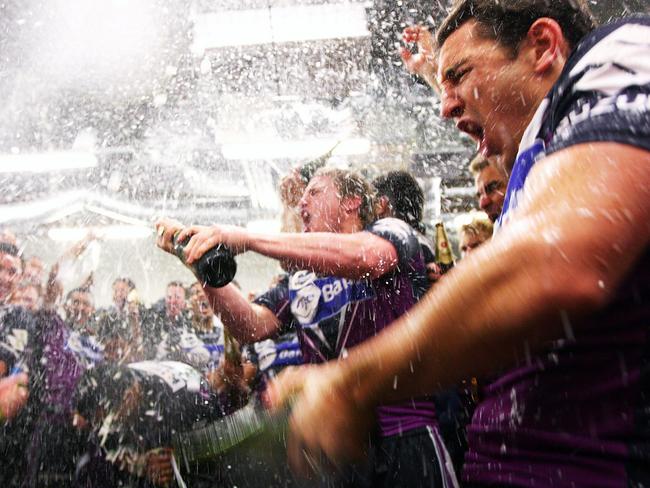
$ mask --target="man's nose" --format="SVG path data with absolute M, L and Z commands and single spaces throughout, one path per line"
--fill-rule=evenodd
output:
M 451 88 L 452 89 L 445 89 L 441 91 L 441 116 L 448 119 L 455 118 L 459 118 L 464 113 L 464 106 L 460 97 L 455 89 Z
M 307 203 L 307 195 L 305 194 L 303 194 L 298 203 L 298 208 L 299 210 L 303 210 L 306 207 Z
M 482 210 L 486 210 L 491 204 L 492 202 L 490 197 L 486 194 L 482 194 L 479 199 L 479 206 Z

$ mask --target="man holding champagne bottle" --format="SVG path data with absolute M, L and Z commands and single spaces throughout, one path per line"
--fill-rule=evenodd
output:
M 346 357 L 350 349 L 373 336 L 412 307 L 428 288 L 425 264 L 415 231 L 403 221 L 391 218 L 375 221 L 371 189 L 364 179 L 349 171 L 321 168 L 311 180 L 299 202 L 304 233 L 259 234 L 233 226 L 187 227 L 167 219 L 157 222 L 159 247 L 173 253 L 173 240 L 183 242 L 189 238 L 184 249 L 186 263 L 190 266 L 216 245 L 225 245 L 234 253 L 253 251 L 281 261 L 287 269 L 295 270 L 291 276 L 250 303 L 233 284 L 218 288 L 204 286 L 215 311 L 235 338 L 242 343 L 256 342 L 279 333 L 292 324 L 296 325 L 304 360 L 308 363 L 319 363 Z M 375 462 L 372 470 L 358 469 L 349 471 L 342 482 L 345 486 L 394 486 L 395 479 L 408 480 L 408 486 L 441 486 L 454 476 L 446 457 L 446 451 L 438 434 L 433 400 L 428 397 L 412 399 L 403 403 L 378 406 L 376 413 L 380 426 L 371 438 Z

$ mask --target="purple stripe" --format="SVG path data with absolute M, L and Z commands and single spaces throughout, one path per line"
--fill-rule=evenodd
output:
M 416 429 L 426 427 L 437 427 L 437 419 L 435 409 L 433 402 L 421 400 L 413 400 L 410 402 L 378 407 L 377 411 L 381 436 L 386 437 L 401 434 Z

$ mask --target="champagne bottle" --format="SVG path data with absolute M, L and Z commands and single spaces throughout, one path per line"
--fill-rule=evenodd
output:
M 446 272 L 454 266 L 454 258 L 449 240 L 443 223 L 440 222 L 435 225 L 436 229 L 436 239 L 435 262 L 441 269 L 442 273 Z
M 195 273 L 200 282 L 216 288 L 225 286 L 232 281 L 236 273 L 237 265 L 233 255 L 228 247 L 220 243 L 209 250 L 196 262 L 192 265 L 188 265 Z M 184 249 L 189 239 L 179 242 L 175 235 L 173 243 L 173 253 L 186 265 Z

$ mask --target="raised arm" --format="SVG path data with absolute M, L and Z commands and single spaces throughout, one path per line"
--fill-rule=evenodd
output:
M 425 26 L 419 25 L 415 25 L 404 28 L 402 38 L 406 46 L 415 44 L 417 47 L 417 51 L 413 52 L 407 47 L 401 47 L 400 54 L 404 65 L 408 72 L 419 76 L 425 81 L 439 94 L 440 89 L 437 82 L 436 77 L 437 66 L 436 61 L 436 51 L 435 42 L 431 33 Z
M 514 220 L 493 239 L 464 260 L 433 288 L 421 302 L 395 324 L 351 351 L 346 361 L 309 370 L 303 374 L 290 373 L 275 386 L 273 399 L 280 404 L 291 394 L 303 391 L 294 407 L 292 426 L 295 437 L 307 450 L 322 451 L 334 461 L 359 453 L 365 432 L 357 426 L 379 402 L 428 393 L 470 375 L 488 374 L 500 366 L 509 365 L 546 341 L 566 337 L 562 316 L 578 327 L 576 318 L 605 306 L 647 247 L 650 239 L 650 153 L 639 149 L 610 142 L 571 147 L 539 162 L 528 177 L 526 200 L 521 203 Z M 317 419 L 332 411 L 340 412 L 336 417 L 329 417 L 327 433 L 314 428 Z M 298 456 L 293 463 L 305 464 Z

